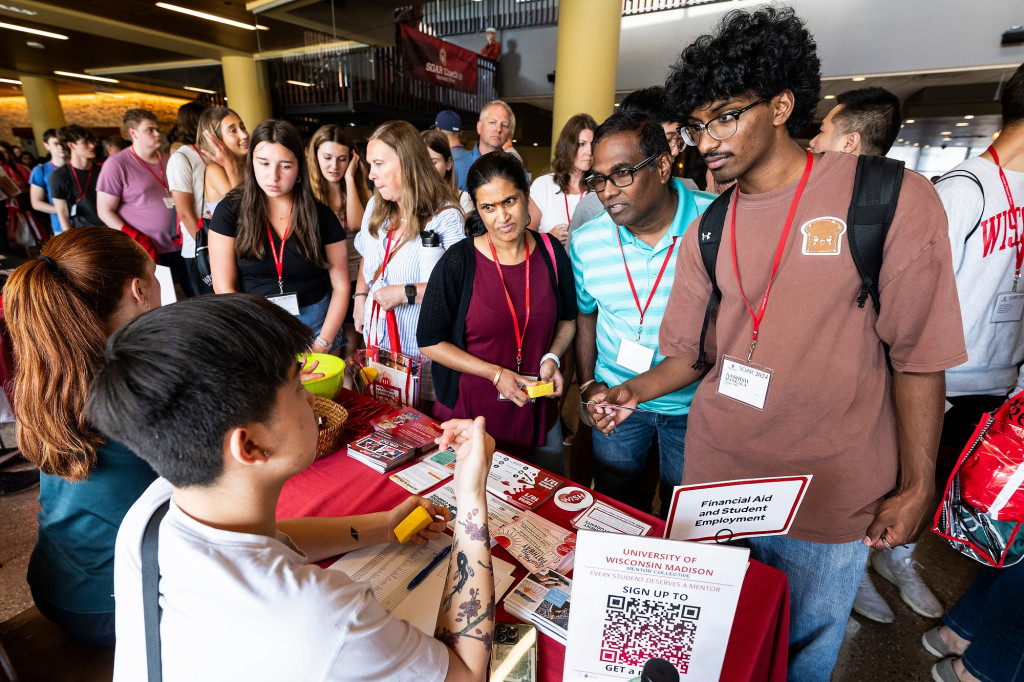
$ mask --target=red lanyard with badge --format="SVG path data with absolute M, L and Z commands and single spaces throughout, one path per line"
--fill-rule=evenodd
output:
M 79 203 L 83 201 L 91 184 L 91 178 L 96 164 L 91 164 L 88 174 L 84 189 L 78 178 L 77 171 L 70 163 L 67 164 L 78 191 L 77 197 L 74 204 L 70 208 L 69 215 L 74 218 L 77 214 L 77 207 Z
M 620 226 L 614 226 L 625 270 L 634 301 L 639 313 L 639 324 L 635 341 L 625 338 L 621 339 L 616 363 L 639 374 L 649 370 L 653 362 L 655 349 L 641 344 L 641 337 L 646 313 L 649 308 L 673 254 L 678 238 L 674 237 L 646 301 L 645 305 L 641 306 L 639 297 L 627 262 L 621 237 Z
M 278 277 L 279 294 L 275 295 L 268 295 L 266 298 L 297 317 L 300 313 L 297 293 L 285 293 L 283 285 L 283 263 L 286 242 L 292 231 L 291 226 L 294 203 L 294 196 L 289 210 L 288 219 L 280 244 L 280 251 L 275 245 L 273 228 L 268 220 L 266 227 L 271 251 Z
M 775 255 L 768 283 L 756 313 L 743 292 L 738 269 L 736 238 L 736 219 L 739 191 L 735 193 L 732 209 L 731 222 L 731 239 L 732 257 L 739 294 L 753 321 L 753 333 L 746 361 L 723 354 L 722 371 L 718 391 L 721 394 L 762 410 L 764 405 L 773 370 L 751 364 L 751 360 L 757 343 L 760 325 L 764 317 L 772 285 L 778 269 L 798 206 L 813 166 L 813 154 L 808 150 L 806 165 L 794 196 Z
M 159 176 L 153 171 L 149 164 L 142 159 L 136 152 L 133 147 L 129 147 L 132 153 L 161 186 L 164 190 L 166 194 L 163 200 L 167 209 L 173 209 L 174 205 L 166 178 L 166 170 L 159 163 L 161 153 L 157 152 L 157 165 L 160 166 L 161 175 Z
M 1019 322 L 1024 314 L 1024 293 L 1018 293 L 1018 284 L 1021 278 L 1022 263 L 1024 263 L 1024 245 L 1021 240 L 1024 236 L 1020 232 L 1020 226 L 1016 216 L 1017 210 L 1011 190 L 997 153 L 993 146 L 989 146 L 987 150 L 991 155 L 997 167 L 1009 207 L 1007 222 L 1011 223 L 1015 234 L 1016 244 L 1015 270 L 1013 278 L 1011 291 L 997 293 L 991 323 L 1008 322 Z
M 385 312 L 385 321 L 390 349 L 396 353 L 402 353 L 400 334 L 395 311 L 392 309 Z M 389 229 L 383 261 L 378 272 L 371 285 L 379 279 L 384 280 L 386 268 L 396 252 L 404 243 L 392 249 L 393 244 L 392 240 L 397 229 Z M 371 310 L 371 327 L 373 335 L 377 336 L 377 325 L 381 308 L 379 303 L 374 298 Z M 376 348 L 379 344 L 380 338 L 371 341 L 370 346 Z
M 526 332 L 530 318 L 531 307 L 530 290 L 530 253 L 528 240 L 524 238 L 526 252 L 525 265 L 525 320 L 521 329 L 516 311 L 507 287 L 496 251 L 488 233 L 487 240 L 500 279 L 502 284 L 508 306 L 511 313 L 517 345 L 516 370 L 517 374 L 521 373 L 522 357 L 522 351 Z

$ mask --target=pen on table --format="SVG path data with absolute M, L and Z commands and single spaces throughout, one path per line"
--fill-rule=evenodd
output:
M 436 567 L 447 557 L 451 550 L 451 545 L 448 545 L 438 553 L 430 563 L 419 573 L 411 580 L 407 587 L 407 590 L 412 590 L 431 574 Z

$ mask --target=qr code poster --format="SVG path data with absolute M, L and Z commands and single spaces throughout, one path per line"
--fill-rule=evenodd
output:
M 570 615 L 563 679 L 627 680 L 639 677 L 649 659 L 660 659 L 678 670 L 681 680 L 718 680 L 749 555 L 746 549 L 652 538 L 579 531 L 572 595 L 574 605 Z

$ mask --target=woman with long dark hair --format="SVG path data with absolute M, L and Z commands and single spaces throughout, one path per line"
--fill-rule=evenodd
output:
M 40 257 L 20 265 L 3 288 L 4 308 L 17 362 L 13 403 L 21 453 L 40 468 L 40 505 L 38 538 L 29 563 L 28 580 L 37 609 L 75 638 L 97 645 L 114 645 L 113 557 L 116 533 L 126 512 L 157 475 L 125 445 L 105 439 L 82 416 L 90 385 L 110 333 L 160 303 L 160 285 L 155 277 L 155 262 L 129 236 L 106 227 L 92 226 L 66 231 L 44 244 Z
M 432 361 L 436 400 L 433 414 L 440 420 L 484 415 L 499 448 L 560 474 L 564 469 L 558 399 L 530 400 L 524 388 L 539 382 L 553 382 L 552 399 L 561 395 L 565 387 L 559 366 L 574 337 L 577 311 L 574 278 L 568 257 L 561 244 L 547 235 L 528 230 L 529 185 L 521 162 L 509 153 L 493 152 L 481 156 L 469 170 L 466 183 L 477 210 L 466 223 L 471 237 L 451 247 L 434 269 L 425 295 L 417 333 L 422 353 Z
M 436 129 L 422 131 L 421 136 L 426 144 L 428 153 L 435 169 L 445 182 L 459 195 L 461 208 L 466 215 L 475 210 L 472 199 L 468 193 L 458 189 L 453 157 L 448 139 L 442 132 Z
M 212 220 L 209 247 L 215 293 L 242 292 L 263 295 L 295 315 L 313 330 L 310 351 L 325 353 L 336 350 L 345 343 L 342 325 L 349 302 L 350 288 L 345 230 L 331 209 L 316 200 L 308 182 L 303 147 L 297 130 L 288 121 L 268 120 L 256 127 L 249 140 L 249 152 L 240 186 L 228 194 L 217 207 Z
M 597 124 L 589 114 L 578 114 L 569 119 L 563 128 L 556 144 L 554 156 L 548 168 L 548 173 L 535 179 L 530 188 L 530 210 L 531 225 L 541 233 L 549 233 L 565 245 L 568 238 L 568 223 L 585 190 L 583 178 L 592 166 L 592 143 Z

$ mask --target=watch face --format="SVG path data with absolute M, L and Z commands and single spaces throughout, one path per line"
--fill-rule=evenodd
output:
M 406 296 L 416 296 L 416 287 L 413 285 L 405 285 L 404 291 Z

